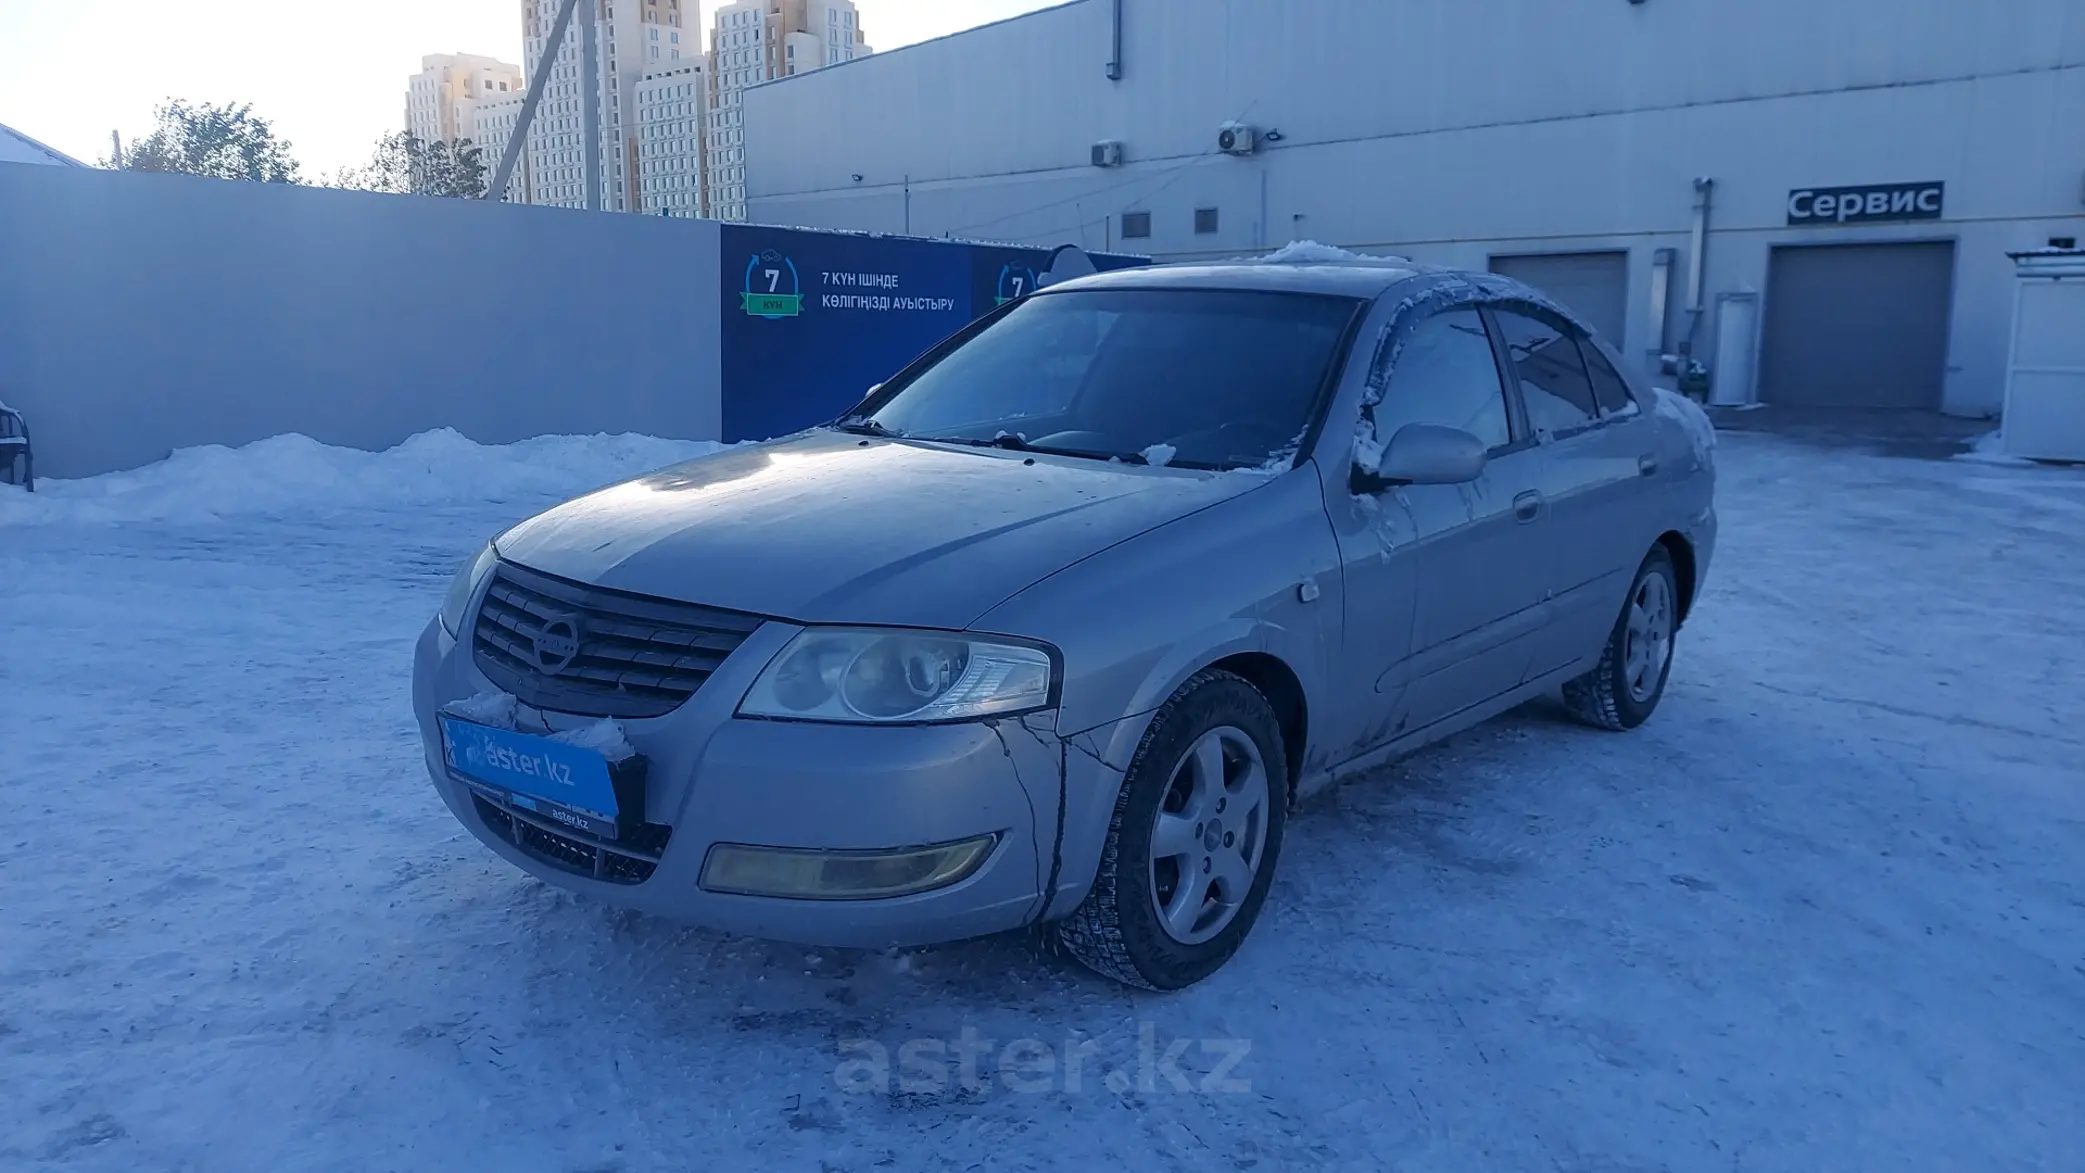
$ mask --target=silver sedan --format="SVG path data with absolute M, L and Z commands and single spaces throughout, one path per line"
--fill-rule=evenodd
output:
M 1096 971 L 1138 986 L 1175 989 L 1209 976 L 1241 946 L 1263 907 L 1280 857 L 1286 813 L 1311 793 L 1553 690 L 1580 720 L 1623 731 L 1654 711 L 1715 544 L 1713 430 L 1692 402 L 1642 384 L 1608 345 L 1535 290 L 1489 275 L 1358 261 L 1162 267 L 1078 279 L 1005 306 L 912 364 L 835 425 L 689 462 L 570 502 L 504 532 L 465 567 L 418 646 L 413 695 L 434 786 L 462 824 L 513 865 L 575 892 L 730 931 L 815 944 L 884 948 L 1041 925 Z

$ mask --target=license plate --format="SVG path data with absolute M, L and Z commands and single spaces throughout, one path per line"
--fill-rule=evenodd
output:
M 612 766 L 600 753 L 545 738 L 489 727 L 445 715 L 439 717 L 447 765 L 456 775 L 521 808 L 605 838 L 616 839 L 624 813 L 619 802 Z

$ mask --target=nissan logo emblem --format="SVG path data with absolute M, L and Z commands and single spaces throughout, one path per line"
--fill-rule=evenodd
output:
M 547 675 L 558 675 L 567 670 L 577 660 L 580 649 L 580 622 L 578 616 L 555 616 L 546 620 L 533 637 L 533 651 L 537 667 Z

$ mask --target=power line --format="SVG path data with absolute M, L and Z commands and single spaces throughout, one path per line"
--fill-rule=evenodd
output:
M 1079 205 L 1139 183 L 1152 185 L 1127 197 L 1125 203 L 1151 199 L 1174 185 L 1190 171 L 1214 161 L 1218 156 L 1200 156 L 1157 175 L 1148 175 L 1106 187 L 1087 191 L 1075 196 L 1049 202 L 973 224 L 950 229 L 951 233 L 960 235 L 1067 205 Z M 1111 213 L 1104 213 L 1096 220 L 1086 220 L 1080 212 L 1080 222 L 1070 227 L 1074 230 L 1083 225 L 1110 219 Z M 1051 234 L 1068 230 L 1060 226 L 1047 229 L 1030 231 L 1030 235 Z
M 1077 204 L 1151 178 L 1150 176 L 1137 176 L 1106 187 L 1090 190 L 1067 198 L 1055 200 L 974 224 L 947 230 L 953 234 L 966 233 L 1067 204 Z M 1167 189 L 1190 169 L 1226 157 L 1220 155 L 1196 154 L 1160 176 L 1164 181 L 1156 188 L 1140 193 L 1138 198 L 1147 199 Z M 1258 99 L 1253 99 L 1233 120 L 1243 122 L 1258 105 Z

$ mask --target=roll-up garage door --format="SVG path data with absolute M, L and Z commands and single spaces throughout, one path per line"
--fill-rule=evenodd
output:
M 1942 403 L 1953 280 L 1954 247 L 1950 242 L 1776 247 L 1771 253 L 1759 387 L 1761 401 L 1780 405 L 1938 410 Z
M 1576 314 L 1618 349 L 1623 345 L 1626 318 L 1628 253 L 1624 251 L 1494 256 L 1491 261 L 1491 271 L 1537 288 Z

